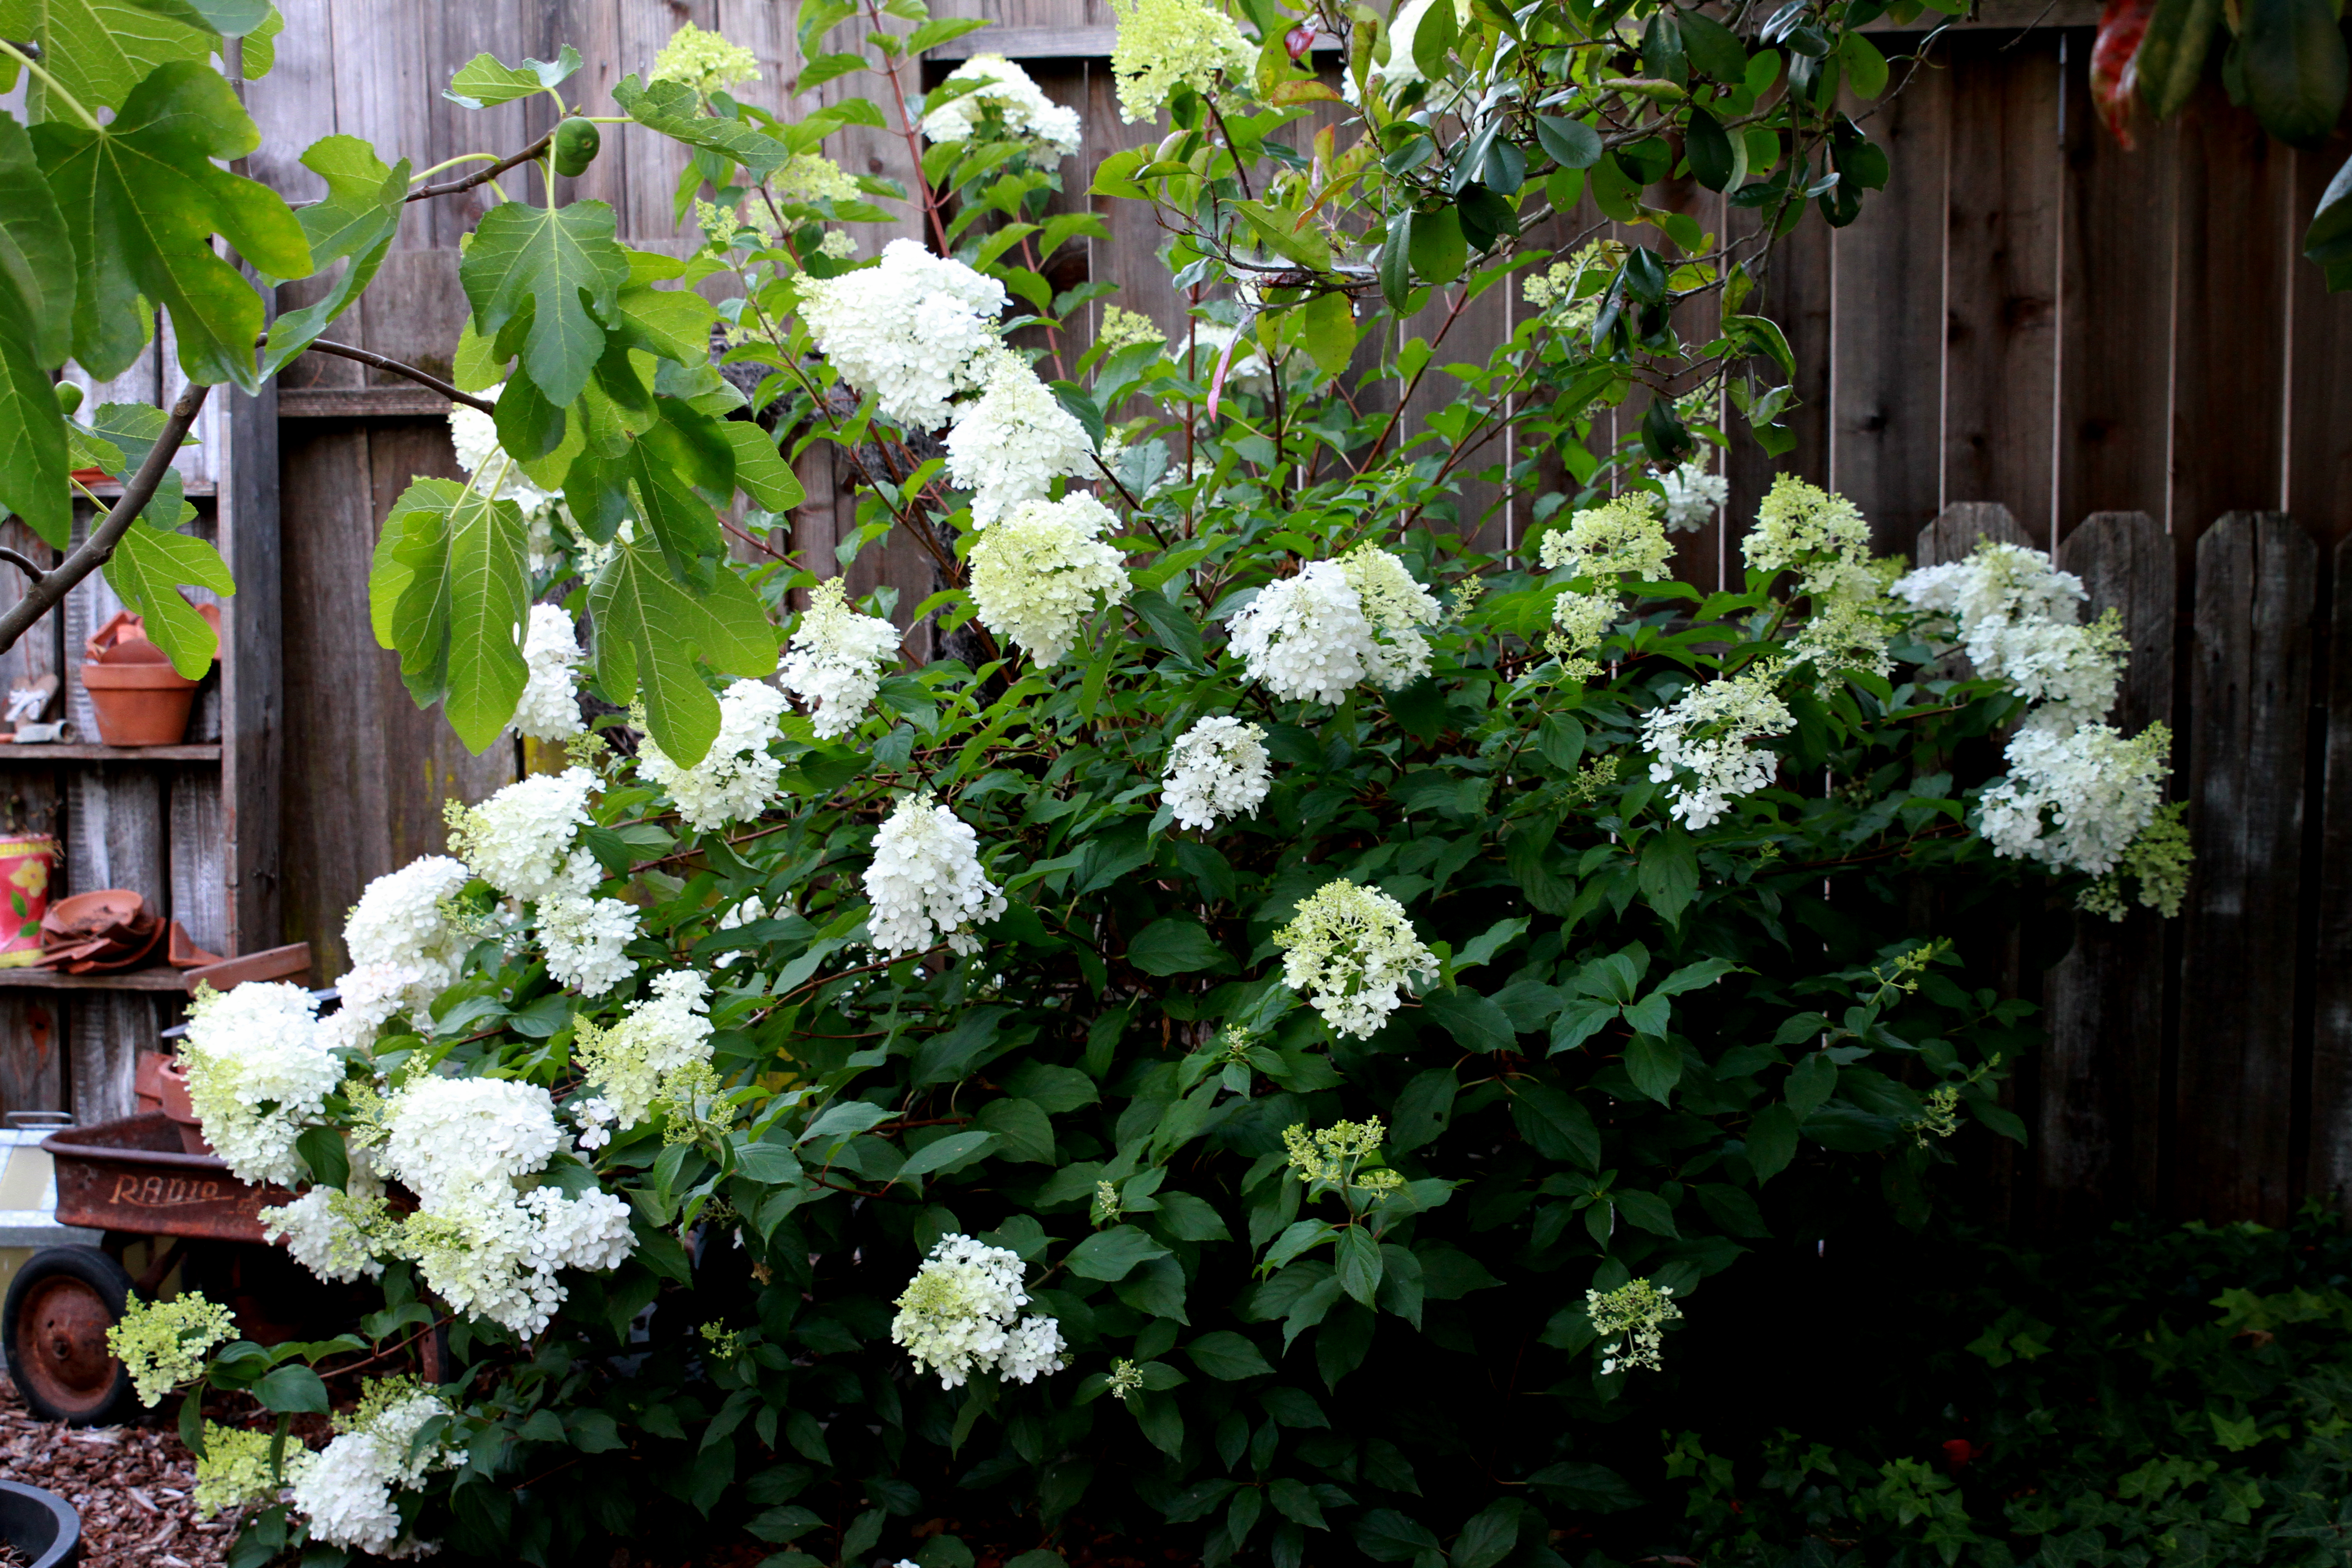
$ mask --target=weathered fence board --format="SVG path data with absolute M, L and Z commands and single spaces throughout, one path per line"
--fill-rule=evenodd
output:
M 2308 535 L 2283 513 L 2231 512 L 2199 540 L 2190 679 L 2189 783 L 2197 865 L 2184 917 L 2172 1208 L 2184 1216 L 2282 1223 L 2292 1210 L 2291 1131 L 2295 1093 L 2294 1013 L 2312 621 L 2319 552 Z
M 2042 33 L 2003 44 L 1981 37 L 1955 40 L 1949 86 L 1955 107 L 1949 137 L 1950 161 L 1944 323 L 1942 472 L 1945 497 L 1995 496 L 2009 499 L 2027 533 L 2044 547 L 2051 542 L 2052 413 L 2055 394 L 2058 267 L 2062 167 L 2058 159 L 2056 38 Z
M 2315 984 L 2307 1182 L 2310 1192 L 2332 1196 L 2340 1206 L 2352 1205 L 2352 538 L 2334 549 L 2332 613 L 2325 682 L 2326 737 L 2323 759 L 2320 853 L 2313 895 L 2316 900 L 2313 973 Z
M 2042 1226 L 2066 1232 L 2161 1205 L 2159 1155 L 2165 1050 L 2164 989 L 2168 924 L 2154 911 L 2137 908 L 2120 923 L 2085 913 L 2075 919 L 2073 946 L 2042 981 L 2048 1043 L 2039 1065 L 2040 1114 L 2035 1134 Z M 2058 563 L 2084 579 L 2092 617 L 2116 608 L 2131 647 L 2131 662 L 2112 721 L 2129 734 L 2172 716 L 2176 584 L 2174 548 L 2157 523 L 2144 512 L 2095 513 L 2065 536 Z

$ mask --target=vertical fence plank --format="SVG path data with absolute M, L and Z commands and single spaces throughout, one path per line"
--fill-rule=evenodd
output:
M 1971 552 L 1979 539 L 2030 547 L 2032 541 L 2007 507 L 1999 502 L 1962 501 L 1948 504 L 1916 535 L 1916 563 L 1922 567 L 1958 561 Z
M 2167 517 L 2170 402 L 2172 394 L 2174 228 L 2180 141 L 2178 121 L 2157 125 L 2139 116 L 2137 150 L 2125 150 L 2098 121 L 2087 89 L 2088 36 L 2077 36 L 2077 65 L 2067 72 L 2063 266 L 2060 287 L 2057 522 L 2062 530 L 2102 509 L 2137 509 L 2164 525 Z
M 2311 1133 L 2305 1190 L 2333 1197 L 2338 1207 L 2352 1209 L 2352 537 L 2338 542 L 2334 556 L 2332 615 L 2326 679 L 2326 743 L 2314 972 L 2315 985 L 2311 1094 Z
M 2040 1112 L 2034 1147 L 2040 1190 L 2038 1215 L 2044 1230 L 2077 1233 L 2093 1223 L 2161 1205 L 2158 1155 L 2162 1104 L 2165 922 L 2153 910 L 2137 909 L 2120 923 L 2085 913 L 2077 917 L 2074 946 L 2044 978 L 2045 1024 L 2050 1037 L 2039 1068 Z M 2084 579 L 2092 616 L 2116 608 L 2131 647 L 2131 663 L 2112 721 L 2129 734 L 2171 716 L 2176 578 L 2174 548 L 2155 521 L 2143 512 L 2105 512 L 2089 517 L 2061 542 L 2059 563 Z
M 2002 496 L 2038 544 L 2051 542 L 2051 421 L 2055 394 L 2060 165 L 2056 157 L 2058 94 L 2054 36 L 2041 34 L 2000 41 L 1969 37 L 1954 45 L 1949 225 L 1947 235 L 1946 343 L 1942 454 L 1945 494 Z
M 1801 357 L 1831 352 L 1830 483 L 1850 500 L 1860 500 L 1872 526 L 1874 548 L 1885 553 L 1899 549 L 1934 517 L 1940 504 L 1940 443 L 1947 180 L 1957 110 L 1949 71 L 1925 71 L 1887 104 L 1869 132 L 1886 151 L 1891 171 L 1885 190 L 1869 194 L 1854 224 L 1835 233 L 1834 321 L 1828 344 L 1790 345 Z M 1887 287 L 1890 277 L 1906 279 L 1903 289 Z M 1819 225 L 1818 213 L 1807 213 L 1807 226 Z
M 2324 542 L 2352 536 L 2352 381 L 2344 371 L 2352 355 L 2352 296 L 2328 292 L 2322 271 L 2299 257 L 2291 263 L 2287 464 L 2284 508 Z M 2339 132 L 2320 149 L 2295 153 L 2294 212 L 2297 219 L 2315 211 L 2329 180 L 2352 154 L 2352 136 Z
M 2179 1051 L 2175 1109 L 2178 1156 L 2172 1180 L 2172 1210 L 2182 1217 L 2282 1223 L 2292 1211 L 2290 1146 L 2294 1092 L 2293 1015 L 2302 851 L 2302 805 L 2317 550 L 2306 533 L 2282 513 L 2233 512 L 2222 518 L 2199 540 L 2190 682 L 2189 786 L 2197 863 L 2187 906 L 2179 983 Z
M 2170 531 L 2185 541 L 2226 511 L 2276 508 L 2283 488 L 2281 458 L 2284 416 L 2285 289 L 2292 259 L 2288 253 L 2291 152 L 2271 140 L 2249 112 L 2230 106 L 2218 83 L 2209 82 L 2182 114 L 2175 322 L 2177 343 Z

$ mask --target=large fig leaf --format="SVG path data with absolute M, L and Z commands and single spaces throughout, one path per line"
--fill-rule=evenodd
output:
M 562 47 L 553 63 L 527 58 L 520 68 L 507 66 L 487 52 L 478 55 L 454 74 L 444 98 L 467 108 L 479 109 L 511 101 L 554 88 L 579 69 L 583 57 L 568 43 Z
M 130 0 L 0 0 L 0 37 L 39 43 L 44 70 L 85 110 L 119 108 L 157 67 L 173 61 L 203 64 L 220 45 L 214 31 Z M 79 125 L 86 122 L 37 76 L 28 84 L 26 108 L 33 121 L 64 119 Z M 14 60 L 8 64 L 8 86 L 15 82 Z
M 210 625 L 178 591 L 178 584 L 194 584 L 224 595 L 234 594 L 236 584 L 227 566 L 211 542 L 149 523 L 142 518 L 128 529 L 102 569 L 105 579 L 128 608 L 143 617 L 149 637 L 162 647 L 181 677 L 200 679 L 213 661 L 218 640 Z
M 61 121 L 35 125 L 31 136 L 81 266 L 81 282 L 73 314 L 74 355 L 95 377 L 110 378 L 127 369 L 145 345 L 141 297 L 170 310 L 183 369 L 191 381 L 258 389 L 254 349 L 265 323 L 262 300 L 253 286 L 212 247 L 217 233 L 257 269 L 280 279 L 305 277 L 311 269 L 310 247 L 300 224 L 276 192 L 215 166 L 214 160 L 239 157 L 258 147 L 259 135 L 227 81 L 206 65 L 176 61 L 158 68 L 134 89 L 111 124 L 100 131 Z
M 0 116 L 0 275 L 14 288 L 24 310 L 23 318 L 34 355 L 44 367 L 56 368 L 69 355 L 73 303 L 77 290 L 74 252 L 56 202 L 37 163 L 31 141 L 23 126 L 11 117 Z
M 476 754 L 485 751 L 512 717 L 529 676 L 520 645 L 530 595 L 526 565 L 528 527 L 519 508 L 449 480 L 421 478 L 396 500 L 380 538 L 369 583 L 372 624 L 379 645 L 400 651 L 402 676 L 420 709 L 440 700 L 455 731 Z
M 620 544 L 590 589 L 597 677 L 610 700 L 622 701 L 641 689 L 652 737 L 671 758 L 688 766 L 701 760 L 719 731 L 719 706 L 697 667 L 698 659 L 720 673 L 750 678 L 765 676 L 775 668 L 780 641 L 760 599 L 732 569 L 718 563 L 706 588 L 688 588 L 670 574 L 658 549 L 649 542 Z
M 406 159 L 388 168 L 363 140 L 339 134 L 320 140 L 305 152 L 300 163 L 327 182 L 328 195 L 298 213 L 316 268 L 347 258 L 351 263 L 326 295 L 310 305 L 280 315 L 270 326 L 261 374 L 273 375 L 311 342 L 360 296 L 378 270 L 394 238 L 404 208 L 410 164 Z
M 481 221 L 459 268 L 460 280 L 475 315 L 477 332 L 493 339 L 526 308 L 530 312 L 521 348 L 521 368 L 553 404 L 565 406 L 576 399 L 605 347 L 604 321 L 612 319 L 618 291 L 630 279 L 628 254 L 615 240 L 615 216 L 610 205 L 591 200 L 550 210 L 514 201 L 497 205 Z

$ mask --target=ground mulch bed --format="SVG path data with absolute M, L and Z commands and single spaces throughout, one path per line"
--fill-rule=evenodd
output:
M 194 1463 L 172 1430 L 139 1426 L 76 1429 L 40 1421 L 29 1414 L 11 1382 L 0 1376 L 0 1476 L 57 1493 L 80 1512 L 84 1568 L 221 1568 L 236 1531 L 228 1520 L 198 1521 L 192 1500 Z

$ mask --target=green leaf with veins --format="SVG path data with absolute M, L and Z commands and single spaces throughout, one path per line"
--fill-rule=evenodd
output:
M 531 594 L 526 566 L 528 526 L 517 506 L 445 479 L 418 479 L 401 496 L 386 521 L 369 580 L 371 619 L 379 645 L 400 651 L 402 676 L 420 709 L 442 700 L 451 725 L 472 752 L 482 753 L 511 718 L 529 676 L 519 647 Z
M 239 62 L 243 78 L 249 81 L 261 79 L 270 73 L 276 63 L 276 39 L 284 30 L 284 17 L 272 4 L 262 22 L 244 36 Z
M 615 216 L 610 205 L 592 200 L 551 210 L 512 201 L 495 207 L 481 220 L 459 268 L 459 278 L 476 318 L 477 331 L 494 338 L 526 310 L 530 312 L 520 347 L 520 367 L 555 405 L 568 405 L 577 398 L 605 348 L 604 321 L 614 319 L 618 291 L 631 279 L 628 255 L 614 238 Z
M 395 237 L 404 206 L 410 164 L 404 158 L 396 167 L 386 167 L 364 141 L 339 134 L 322 139 L 305 152 L 300 163 L 327 182 L 327 197 L 299 210 L 298 217 L 310 243 L 313 265 L 321 269 L 332 261 L 349 258 L 350 264 L 325 296 L 309 306 L 282 314 L 270 325 L 261 374 L 273 375 L 312 342 L 361 295 L 377 272 Z
M 108 403 L 98 407 L 89 432 L 112 450 L 113 459 L 110 464 L 103 456 L 94 464 L 122 483 L 142 465 L 168 419 L 163 410 L 150 405 Z M 184 479 L 178 468 L 166 468 L 140 520 L 148 526 L 172 531 L 179 526 L 184 507 Z
M 32 353 L 41 365 L 51 369 L 62 363 L 70 352 L 73 303 L 77 292 L 75 255 L 55 198 L 39 169 L 29 136 L 13 117 L 0 116 L 0 277 L 14 288 L 24 307 L 24 320 Z
M 753 421 L 738 419 L 720 422 L 719 430 L 735 450 L 734 480 L 764 510 L 781 514 L 803 504 L 806 493 L 789 465 L 781 455 L 773 438 Z
M 0 0 L 0 37 L 39 43 L 43 68 L 81 107 L 91 111 L 120 107 L 155 68 L 173 61 L 205 63 L 218 45 L 213 33 L 156 13 L 132 0 Z M 28 117 L 37 122 L 62 119 L 79 126 L 84 121 L 59 102 L 46 82 L 35 76 L 28 87 Z
M 554 88 L 579 69 L 583 57 L 569 44 L 562 46 L 554 63 L 527 58 L 520 68 L 507 66 L 487 52 L 478 54 L 456 72 L 442 97 L 468 109 L 479 109 L 509 102 Z
M 206 65 L 176 61 L 159 68 L 134 89 L 111 124 L 100 132 L 56 121 L 36 126 L 31 135 L 80 263 L 81 284 L 73 316 L 74 355 L 96 378 L 111 378 L 130 367 L 147 342 L 141 298 L 167 307 L 178 338 L 180 364 L 191 381 L 257 390 L 254 349 L 265 324 L 264 304 L 254 286 L 212 246 L 217 233 L 259 271 L 278 279 L 301 278 L 312 269 L 303 226 L 278 194 L 215 164 L 255 151 L 260 136 L 228 83 Z
M 0 504 L 20 515 L 45 542 L 61 550 L 70 546 L 71 518 L 67 422 L 54 393 L 52 384 L 33 346 L 34 325 L 13 289 L 0 284 Z
M 129 609 L 143 617 L 148 635 L 167 655 L 175 669 L 184 679 L 200 679 L 212 664 L 218 645 L 215 632 L 177 588 L 184 583 L 224 595 L 233 594 L 236 585 L 225 562 L 212 543 L 185 534 L 147 525 L 143 511 L 140 521 L 127 530 L 102 570 L 106 581 Z
M 784 143 L 758 128 L 732 118 L 701 113 L 698 95 L 683 82 L 663 80 L 643 85 L 635 74 L 624 78 L 613 89 L 614 101 L 637 122 L 688 145 L 721 154 L 747 167 L 756 179 L 763 179 L 792 155 Z
M 722 674 L 751 678 L 765 676 L 776 667 L 780 640 L 761 601 L 737 573 L 721 565 L 706 588 L 689 587 L 674 578 L 650 542 L 619 545 L 589 590 L 597 678 L 610 701 L 624 702 L 641 689 L 652 738 L 680 765 L 691 765 L 704 757 L 719 731 L 719 706 L 697 668 L 698 659 Z
M 718 315 L 716 308 L 691 289 L 656 289 L 654 283 L 677 279 L 687 271 L 687 264 L 678 258 L 632 249 L 625 252 L 630 270 L 626 283 L 617 293 L 610 321 L 614 336 L 631 347 L 691 366 L 706 363 L 709 353 L 709 331 Z

